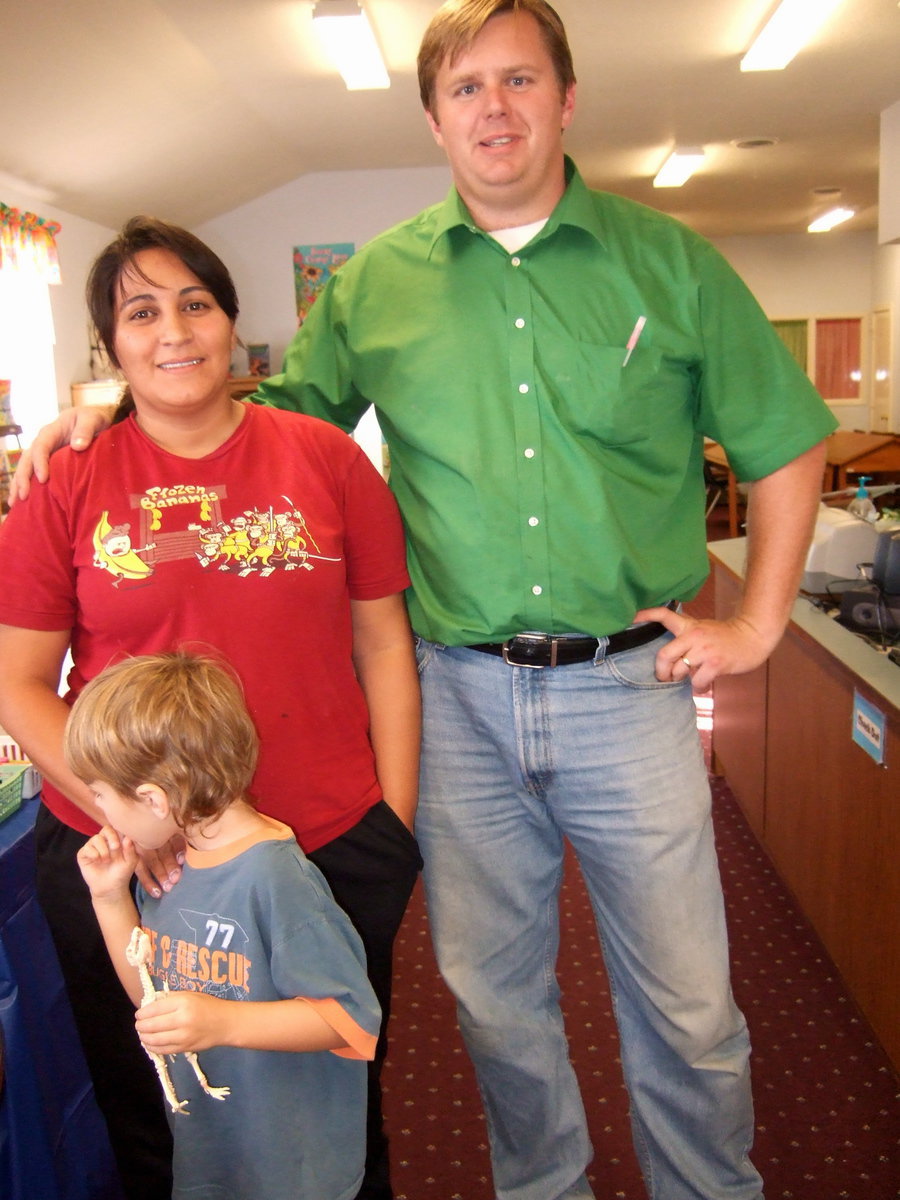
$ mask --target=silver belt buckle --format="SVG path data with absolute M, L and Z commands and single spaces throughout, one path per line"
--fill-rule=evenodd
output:
M 552 668 L 557 665 L 557 657 L 560 638 L 544 634 L 530 634 L 526 633 L 518 635 L 502 644 L 502 653 L 503 661 L 509 665 L 513 665 L 530 669 L 544 669 L 546 665 Z M 546 664 L 524 661 L 518 661 L 510 656 L 510 646 L 516 642 L 527 642 L 537 645 L 550 645 L 550 663 Z

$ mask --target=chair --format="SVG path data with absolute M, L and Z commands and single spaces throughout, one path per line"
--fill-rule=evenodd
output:
M 707 519 L 727 489 L 728 479 L 728 470 L 704 460 L 704 480 L 706 487 L 706 500 L 707 504 L 705 515 Z

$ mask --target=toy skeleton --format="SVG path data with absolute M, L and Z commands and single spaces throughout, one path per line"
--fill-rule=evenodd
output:
M 138 969 L 142 987 L 141 1008 L 153 1002 L 158 996 L 153 984 L 148 967 L 151 959 L 150 937 L 138 926 L 134 930 L 125 952 L 128 963 Z M 145 1048 L 146 1052 L 154 1064 L 166 1098 L 173 1112 L 188 1113 L 188 1101 L 179 1101 L 170 1078 L 166 1061 L 166 1056 Z M 228 1087 L 215 1087 L 210 1085 L 194 1052 L 184 1052 L 202 1089 L 214 1099 L 223 1100 L 231 1093 Z

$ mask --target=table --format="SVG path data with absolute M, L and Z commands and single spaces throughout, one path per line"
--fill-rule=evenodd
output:
M 847 477 L 849 473 L 860 475 L 894 475 L 900 482 L 900 436 L 889 434 L 878 434 L 839 430 L 826 438 L 826 465 L 822 488 L 823 492 L 838 491 L 848 486 Z M 722 446 L 715 442 L 707 442 L 704 448 L 704 457 L 711 465 L 728 470 L 729 534 L 733 538 L 738 536 L 738 483 Z
M 0 825 L 0 1019 L 5 1075 L 0 1096 L 0 1195 L 6 1200 L 124 1200 L 105 1128 L 97 1106 L 64 988 L 51 936 L 34 894 L 34 823 L 39 801 L 35 799 L 25 802 L 19 811 Z
M 714 466 L 727 471 L 727 485 L 729 520 L 729 534 L 731 538 L 737 537 L 739 532 L 738 523 L 737 499 L 738 490 L 736 477 L 729 464 L 726 453 L 721 445 L 709 440 L 704 446 L 704 459 Z
M 838 490 L 848 486 L 847 473 L 869 475 L 897 473 L 900 479 L 900 437 L 889 434 L 863 433 L 839 430 L 828 437 L 826 464 L 832 475 L 829 480 L 826 472 L 826 485 L 823 490 Z

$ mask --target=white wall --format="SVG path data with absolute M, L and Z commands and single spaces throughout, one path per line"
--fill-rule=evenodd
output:
M 836 230 L 826 234 L 797 234 L 763 237 L 747 236 L 716 239 L 717 247 L 741 275 L 771 318 L 866 315 L 875 308 L 891 309 L 894 328 L 892 419 L 889 428 L 900 431 L 900 389 L 897 385 L 900 306 L 900 247 L 879 246 L 876 231 Z M 870 428 L 869 393 L 864 394 L 859 405 L 835 405 L 833 410 L 843 429 L 866 429 Z
M 57 240 L 62 282 L 49 288 L 56 339 L 55 366 L 57 401 L 60 408 L 70 405 L 71 383 L 90 379 L 90 355 L 87 312 L 84 300 L 84 289 L 88 271 L 96 256 L 114 235 L 114 231 L 56 208 L 32 193 L 13 187 L 0 179 L 0 200 L 12 207 L 31 212 L 59 223 L 61 227 Z M 16 420 L 27 429 L 29 425 L 29 414 L 15 412 Z
M 243 309 L 238 329 L 245 342 L 267 342 L 271 345 L 273 371 L 278 370 L 285 350 L 296 328 L 292 254 L 294 245 L 352 241 L 358 247 L 383 230 L 444 197 L 450 181 L 446 167 L 416 169 L 323 173 L 304 176 L 195 230 L 219 252 L 234 274 Z M 747 236 L 718 239 L 716 245 L 747 282 L 772 317 L 863 314 L 888 303 L 900 317 L 900 284 L 897 271 L 886 262 L 876 275 L 876 267 L 888 248 L 879 249 L 875 232 L 836 232 L 820 235 Z M 869 419 L 865 404 L 836 410 L 839 419 L 846 428 L 866 427 Z M 900 397 L 894 396 L 894 428 L 900 429 Z
M 277 370 L 297 324 L 291 254 L 296 244 L 350 241 L 357 247 L 391 225 L 442 199 L 450 183 L 446 167 L 306 175 L 194 230 L 222 256 L 234 275 L 243 309 L 238 328 L 244 340 L 271 343 L 273 370 Z M 879 246 L 875 233 L 839 231 L 821 235 L 746 236 L 717 239 L 717 246 L 748 283 L 768 313 L 775 317 L 866 312 L 876 307 L 891 307 L 894 321 L 893 380 L 900 378 L 900 245 Z M 90 262 L 116 232 L 61 211 L 33 197 L 0 183 L 0 200 L 60 222 L 59 245 L 63 284 L 51 289 L 57 339 L 56 370 L 59 405 L 69 405 L 71 383 L 89 378 L 89 352 L 83 290 Z M 900 429 L 900 390 L 894 382 L 892 429 Z M 861 424 L 849 413 L 848 427 Z
M 889 429 L 900 434 L 900 244 L 880 245 L 876 258 L 873 288 L 873 308 L 888 309 L 890 316 L 890 356 L 889 361 L 891 405 L 889 416 Z
M 450 184 L 449 170 L 441 167 L 309 174 L 300 178 L 229 213 L 197 227 L 194 231 L 217 251 L 232 271 L 243 311 L 237 328 L 244 342 L 269 342 L 273 372 L 279 370 L 285 349 L 296 331 L 296 312 L 292 260 L 295 245 L 350 242 L 357 247 L 394 224 L 443 199 Z
M 815 315 L 852 315 L 865 313 L 872 307 L 873 267 L 878 241 L 874 231 L 855 232 L 836 230 L 830 233 L 813 235 L 805 233 L 765 236 L 737 236 L 715 239 L 716 246 L 745 281 L 770 317 L 782 319 Z
M 879 213 L 879 236 L 882 243 L 900 243 L 900 100 L 881 113 L 880 132 Z

